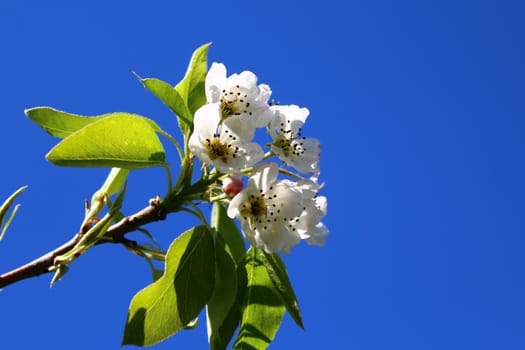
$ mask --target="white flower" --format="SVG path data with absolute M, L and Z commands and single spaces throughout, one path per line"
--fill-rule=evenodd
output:
M 292 224 L 291 220 L 299 216 L 303 210 L 303 196 L 301 190 L 290 181 L 277 181 L 278 169 L 276 163 L 265 163 L 256 167 L 245 188 L 231 200 L 227 213 L 230 218 L 236 217 L 240 222 L 243 233 L 250 244 L 271 253 L 281 251 L 288 254 L 291 248 L 301 241 L 300 235 Z
M 322 223 L 318 223 L 317 225 L 311 228 L 308 232 L 309 236 L 306 240 L 310 245 L 320 246 L 324 246 L 325 244 L 326 238 L 328 234 L 328 230 L 324 224 Z
M 326 197 L 318 195 L 320 187 L 315 178 L 309 179 L 300 180 L 296 185 L 301 189 L 303 196 L 303 202 L 302 200 L 303 209 L 302 213 L 296 218 L 292 220 L 293 225 L 296 229 L 302 239 L 304 239 L 311 245 L 323 246 L 328 234 L 328 230 L 325 225 L 321 223 L 321 219 L 326 215 L 327 209 L 327 201 Z
M 252 166 L 263 158 L 263 150 L 258 144 L 249 142 L 241 138 L 226 125 L 219 125 L 220 121 L 220 112 L 217 105 L 213 104 L 206 104 L 196 111 L 194 119 L 194 130 L 189 140 L 189 148 L 198 158 L 205 163 L 212 164 L 220 171 L 226 173 L 239 173 L 241 169 Z
M 293 167 L 303 173 L 314 173 L 319 171 L 320 144 L 317 139 L 301 137 L 302 127 L 309 113 L 308 109 L 299 107 L 294 105 L 288 106 L 272 106 L 271 110 L 276 114 L 270 125 L 270 134 L 273 140 L 271 144 L 272 151 L 283 161 L 288 165 Z
M 219 63 L 213 63 L 208 71 L 205 82 L 205 90 L 208 104 L 218 104 L 222 122 L 235 132 L 241 137 L 252 140 L 255 129 L 266 126 L 271 120 L 273 115 L 269 108 L 268 101 L 271 91 L 268 85 L 262 84 L 258 86 L 256 75 L 249 71 L 244 71 L 239 74 L 233 74 L 228 77 L 225 66 Z

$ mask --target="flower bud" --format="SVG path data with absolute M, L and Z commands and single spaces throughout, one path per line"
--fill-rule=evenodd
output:
M 222 188 L 223 192 L 231 198 L 232 198 L 240 192 L 243 188 L 243 184 L 242 179 L 241 179 L 237 177 L 228 177 L 222 180 Z

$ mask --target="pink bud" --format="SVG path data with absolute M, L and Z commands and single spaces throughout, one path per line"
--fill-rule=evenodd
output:
M 228 177 L 222 180 L 222 186 L 223 192 L 227 194 L 230 198 L 232 198 L 240 192 L 243 188 L 243 184 L 242 179 L 241 179 L 237 177 Z

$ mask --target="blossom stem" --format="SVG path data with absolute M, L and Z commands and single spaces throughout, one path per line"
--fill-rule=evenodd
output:
M 165 258 L 166 254 L 162 252 L 150 249 L 147 248 L 143 246 L 139 246 L 137 250 L 139 250 L 146 258 L 153 259 L 160 261 L 165 261 Z
M 214 197 L 210 197 L 209 199 L 210 203 L 211 203 L 231 198 L 227 195 L 225 194 L 221 194 Z
M 253 167 L 248 167 L 250 168 L 247 168 L 240 170 L 241 174 L 246 175 L 250 175 L 252 172 L 253 171 Z M 233 176 L 229 172 L 218 177 L 217 180 L 221 181 L 228 177 Z
M 253 167 L 249 167 L 249 168 L 242 169 L 241 172 L 242 174 L 246 175 L 250 175 L 253 171 Z
M 279 168 L 279 173 L 289 176 L 298 180 L 302 180 L 304 178 L 292 172 L 285 169 Z
M 264 154 L 263 159 L 264 160 L 268 159 L 276 155 L 275 154 L 274 152 L 270 150 L 269 152 L 268 150 L 268 152 Z

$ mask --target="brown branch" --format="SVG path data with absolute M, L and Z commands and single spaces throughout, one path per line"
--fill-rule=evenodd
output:
M 82 236 L 82 233 L 77 233 L 73 238 L 59 247 L 36 259 L 24 265 L 6 273 L 0 276 L 0 288 L 2 288 L 28 278 L 34 277 L 51 272 L 50 269 L 54 266 L 56 257 L 62 255 L 72 249 L 78 242 Z M 107 231 L 103 240 L 99 243 L 125 243 L 130 242 L 124 236 L 142 226 L 149 223 L 166 219 L 166 214 L 158 199 L 150 200 L 150 204 L 135 214 L 128 216 L 111 226 Z

